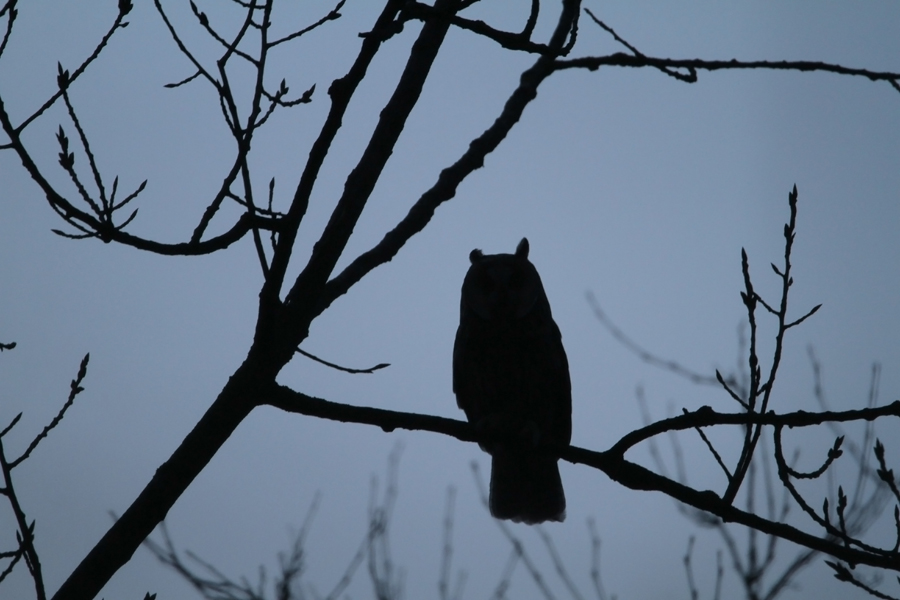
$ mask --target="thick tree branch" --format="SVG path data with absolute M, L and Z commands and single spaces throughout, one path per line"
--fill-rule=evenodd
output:
M 269 275 L 261 292 L 262 301 L 269 303 L 278 302 L 300 224 L 306 213 L 313 188 L 331 145 L 342 125 L 344 116 L 354 93 L 366 74 L 369 66 L 384 40 L 388 39 L 396 16 L 403 4 L 403 0 L 388 0 L 369 35 L 364 36 L 359 53 L 346 75 L 333 81 L 328 91 L 331 101 L 331 108 L 319 134 L 312 146 L 288 211 L 284 217 L 284 225 L 275 245 Z
M 354 423 L 378 426 L 385 432 L 391 432 L 398 429 L 429 431 L 446 435 L 465 441 L 477 441 L 478 438 L 469 423 L 453 419 L 429 415 L 350 405 L 329 401 L 304 394 L 275 383 L 267 392 L 260 397 L 262 403 L 293 413 L 346 423 Z
M 420 95 L 449 27 L 449 21 L 440 15 L 425 22 L 410 51 L 409 59 L 392 95 L 380 113 L 379 120 L 358 164 L 347 177 L 342 194 L 325 229 L 314 247 L 312 255 L 287 296 L 286 302 L 294 313 L 303 314 L 302 320 L 311 321 L 308 310 L 321 295 L 321 291 L 343 251 L 367 202 Z M 438 0 L 435 9 L 439 15 L 455 6 L 455 0 Z
M 542 56 L 520 78 L 520 84 L 507 100 L 501 113 L 490 127 L 470 144 L 468 150 L 452 165 L 442 171 L 436 183 L 420 197 L 407 214 L 376 246 L 359 256 L 337 276 L 327 283 L 323 296 L 315 309 L 315 315 L 321 314 L 337 298 L 345 293 L 374 268 L 391 260 L 412 236 L 423 230 L 433 216 L 438 206 L 453 197 L 459 184 L 475 170 L 483 166 L 485 157 L 498 146 L 521 117 L 526 107 L 537 95 L 537 89 L 543 80 L 553 72 L 552 59 Z M 573 30 L 579 3 L 571 0 L 563 3 L 563 9 L 548 47 L 560 52 Z
M 150 481 L 128 508 L 84 558 L 54 595 L 52 600 L 80 600 L 94 598 L 119 568 L 128 562 L 142 542 L 164 518 L 177 499 L 204 468 L 254 406 L 255 391 L 262 387 L 258 379 L 253 376 L 261 370 L 254 364 L 258 359 L 251 355 L 232 377 L 219 396 L 168 460 L 158 468 Z
M 485 157 L 495 149 L 519 120 L 525 108 L 537 95 L 537 87 L 553 71 L 548 60 L 541 57 L 535 65 L 522 74 L 519 87 L 511 95 L 499 117 L 483 134 L 471 142 L 467 151 L 452 165 L 441 172 L 436 183 L 413 205 L 405 217 L 375 246 L 359 256 L 338 275 L 327 283 L 323 297 L 315 310 L 316 315 L 320 314 L 372 270 L 392 259 L 411 237 L 423 230 L 442 203 L 453 198 L 459 185 L 470 173 L 483 166 Z

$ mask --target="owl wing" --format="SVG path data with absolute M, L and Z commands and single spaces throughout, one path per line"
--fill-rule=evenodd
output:
M 568 445 L 571 438 L 571 385 L 567 358 L 558 327 L 548 312 L 538 310 L 534 316 L 534 329 L 526 329 L 517 344 L 517 359 L 521 364 L 520 381 L 516 388 L 516 397 L 511 400 L 513 408 L 537 426 L 541 443 Z
M 470 422 L 476 422 L 485 411 L 480 408 L 477 401 L 478 394 L 474 393 L 474 389 L 477 388 L 478 372 L 478 367 L 475 363 L 473 353 L 468 350 L 472 343 L 471 318 L 463 314 L 456 334 L 453 353 L 453 390 L 457 398 L 457 404 L 466 414 Z
M 496 427 L 527 436 L 518 443 L 495 442 L 480 444 L 492 457 L 489 506 L 493 517 L 531 524 L 565 520 L 566 501 L 556 458 L 533 451 L 527 440 L 530 433 L 536 434 L 536 441 L 547 444 L 568 445 L 571 437 L 571 387 L 566 356 L 559 331 L 547 308 L 538 310 L 512 328 L 498 328 L 472 314 L 462 316 L 455 341 L 453 379 L 458 404 L 466 413 L 468 420 L 478 426 L 484 422 L 489 430 Z

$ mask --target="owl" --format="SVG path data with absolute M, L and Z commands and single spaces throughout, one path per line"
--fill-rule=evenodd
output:
M 453 387 L 458 405 L 480 432 L 503 441 L 483 442 L 481 447 L 492 456 L 489 509 L 494 517 L 532 524 L 548 521 L 563 521 L 565 517 L 565 498 L 556 458 L 539 451 L 542 445 L 568 445 L 571 437 L 571 387 L 567 360 L 559 329 L 552 317 L 550 306 L 537 271 L 528 259 L 529 242 L 523 237 L 514 254 L 485 255 L 477 248 L 469 254 L 471 265 L 462 284 L 460 321 L 455 340 L 453 359 Z

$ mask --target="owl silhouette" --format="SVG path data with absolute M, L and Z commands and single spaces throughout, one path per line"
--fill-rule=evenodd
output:
M 546 453 L 545 445 L 568 445 L 571 437 L 571 387 L 567 360 L 559 329 L 555 322 L 538 272 L 528 259 L 529 242 L 523 237 L 514 254 L 486 255 L 476 248 L 469 255 L 471 265 L 462 284 L 460 322 L 455 341 L 453 360 L 453 386 L 458 405 L 478 431 L 496 440 L 482 443 L 481 447 L 492 456 L 489 506 L 493 517 L 531 524 L 564 520 L 566 502 L 556 458 Z

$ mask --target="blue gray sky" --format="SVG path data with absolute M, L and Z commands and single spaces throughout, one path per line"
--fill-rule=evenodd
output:
M 900 262 L 900 95 L 887 84 L 827 74 L 744 72 L 704 73 L 690 86 L 648 69 L 560 72 L 545 82 L 513 133 L 393 261 L 376 270 L 316 321 L 303 348 L 332 361 L 360 368 L 388 361 L 392 367 L 367 376 L 341 374 L 299 357 L 281 372 L 280 382 L 328 400 L 461 418 L 451 390 L 451 355 L 461 286 L 471 248 L 508 253 L 526 235 L 569 354 L 573 386 L 574 444 L 601 451 L 641 423 L 635 389 L 641 385 L 653 416 L 705 405 L 734 409 L 724 392 L 697 387 L 646 365 L 616 342 L 592 315 L 584 293 L 592 291 L 611 318 L 644 347 L 702 373 L 735 368 L 741 309 L 740 251 L 746 247 L 757 288 L 773 301 L 778 288 L 768 263 L 781 261 L 788 192 L 795 183 L 800 194 L 792 314 L 822 302 L 822 311 L 790 335 L 774 401 L 776 409 L 815 408 L 807 346 L 812 345 L 823 364 L 826 393 L 836 409 L 863 405 L 873 361 L 882 363 L 881 401 L 900 397 L 900 287 L 897 275 Z M 262 277 L 249 239 L 208 258 L 166 258 L 95 241 L 62 240 L 50 228 L 65 228 L 10 151 L 0 155 L 0 341 L 19 343 L 0 357 L 0 422 L 25 414 L 6 447 L 23 447 L 60 408 L 83 353 L 92 353 L 86 389 L 62 424 L 17 473 L 21 498 L 36 526 L 48 587 L 54 591 L 110 525 L 110 510 L 121 514 L 207 408 L 249 349 Z M 232 575 L 255 577 L 259 563 L 272 567 L 318 492 L 323 500 L 308 540 L 308 581 L 325 594 L 337 581 L 364 534 L 371 477 L 384 478 L 388 455 L 398 442 L 404 446 L 391 539 L 394 561 L 406 570 L 406 598 L 436 597 L 441 553 L 441 530 L 448 485 L 457 486 L 454 568 L 467 571 L 466 598 L 489 596 L 509 553 L 508 545 L 480 504 L 468 464 L 490 465 L 478 447 L 435 435 L 344 425 L 260 408 L 252 414 L 168 514 L 174 539 Z M 234 152 L 213 92 L 199 81 L 173 90 L 162 87 L 193 73 L 149 3 L 137 3 L 129 23 L 71 92 L 104 174 L 129 190 L 148 179 L 131 232 L 169 242 L 187 239 Z M 810 59 L 878 70 L 900 71 L 900 5 L 893 3 L 611 2 L 584 4 L 646 54 L 677 58 Z M 493 120 L 533 57 L 512 54 L 464 31 L 451 31 L 415 110 L 339 266 L 374 244 Z M 624 490 L 599 473 L 562 465 L 569 507 L 565 524 L 546 527 L 583 593 L 590 593 L 588 518 L 594 518 L 603 544 L 606 589 L 626 598 L 688 598 L 682 560 L 690 533 L 698 534 L 694 557 L 702 597 L 711 597 L 718 536 L 691 528 L 665 496 Z M 272 86 L 283 76 L 296 94 L 316 83 L 313 103 L 276 114 L 254 143 L 257 196 L 276 178 L 276 205 L 285 206 L 328 106 L 326 87 L 346 70 L 377 13 L 375 4 L 350 0 L 342 18 L 282 49 L 270 69 Z M 116 4 L 33 1 L 21 5 L 18 26 L 0 65 L 0 88 L 9 111 L 20 120 L 56 89 L 56 61 L 73 70 L 115 16 Z M 418 28 L 414 24 L 387 45 L 362 88 L 327 161 L 299 236 L 294 273 L 311 249 L 396 80 Z M 103 591 L 106 598 L 139 598 L 149 589 L 163 598 L 190 598 L 194 592 L 142 549 Z M 30 127 L 27 139 L 52 180 L 74 195 L 56 161 L 54 134 L 60 122 L 75 136 L 59 106 Z M 855 597 L 818 561 L 784 597 Z M 683 437 L 690 483 L 722 490 L 724 478 L 697 439 Z M 186 3 L 163 2 L 187 42 L 211 65 L 216 49 L 192 22 Z M 484 0 L 472 15 L 515 30 L 525 21 L 523 2 Z M 304 26 L 330 10 L 328 2 L 280 5 L 281 33 Z M 574 55 L 599 55 L 621 50 L 608 34 L 584 19 Z M 816 466 L 833 440 L 808 435 L 788 442 L 802 449 L 801 466 Z M 516 527 L 560 597 L 565 596 L 534 530 Z M 900 460 L 896 422 L 877 427 L 895 466 Z M 538 597 L 519 567 L 510 596 Z M 738 448 L 735 430 L 713 436 L 732 461 Z M 199 6 L 226 31 L 235 23 L 212 2 Z M 364 571 L 349 590 L 353 598 L 373 597 Z M 538 29 L 546 37 L 557 9 L 547 6 Z M 20 598 L 30 589 L 21 574 L 9 588 Z M 765 321 L 763 348 L 771 349 L 772 322 Z M 726 567 L 725 590 L 734 594 L 738 584 Z M 651 465 L 645 448 L 628 455 Z

